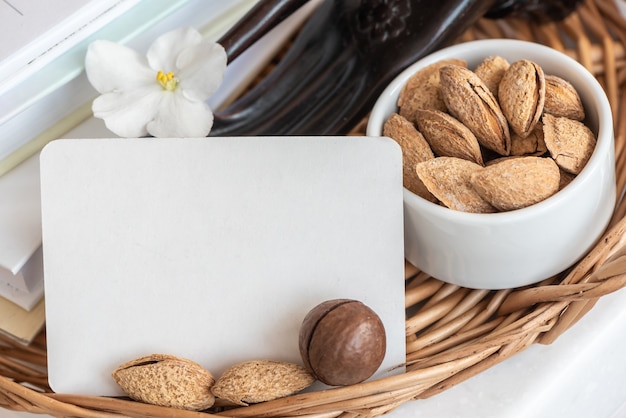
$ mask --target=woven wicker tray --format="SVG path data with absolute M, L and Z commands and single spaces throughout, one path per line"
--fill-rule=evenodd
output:
M 561 274 L 525 288 L 494 291 L 472 290 L 446 284 L 419 271 L 410 265 L 406 265 L 406 322 L 407 370 L 404 374 L 347 387 L 297 395 L 256 405 L 198 413 L 147 405 L 125 399 L 78 396 L 52 393 L 47 383 L 45 330 L 27 348 L 0 336 L 0 408 L 59 416 L 86 417 L 202 417 L 219 416 L 242 417 L 282 417 L 286 416 L 331 417 L 379 416 L 406 402 L 435 395 L 505 360 L 535 343 L 550 344 L 588 312 L 599 298 L 626 286 L 626 249 L 623 244 L 626 230 L 626 203 L 619 202 L 608 229 L 592 250 L 577 264 Z M 484 38 L 517 38 L 545 44 L 565 52 L 579 61 L 596 76 L 607 92 L 615 122 L 617 188 L 622 191 L 626 182 L 626 108 L 623 102 L 626 91 L 626 23 L 612 0 L 585 0 L 583 5 L 563 22 L 537 25 L 521 20 L 481 20 L 460 38 L 459 42 Z M 354 133 L 364 133 L 364 123 L 354 128 Z

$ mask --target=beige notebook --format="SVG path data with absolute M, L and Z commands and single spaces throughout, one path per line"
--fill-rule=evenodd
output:
M 10 301 L 4 298 L 0 297 L 0 333 L 5 335 L 23 344 L 28 344 L 34 339 L 44 326 L 45 320 L 45 303 L 43 299 L 31 310 L 27 311 Z

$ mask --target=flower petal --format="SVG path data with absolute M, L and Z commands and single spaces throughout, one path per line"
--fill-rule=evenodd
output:
M 186 98 L 193 101 L 204 101 L 216 91 L 222 82 L 227 63 L 227 58 L 226 53 L 223 47 L 217 43 L 205 41 L 203 43 L 187 48 L 179 53 L 176 65 L 179 70 L 177 73 L 180 81 L 180 86 Z
M 153 70 L 157 71 L 161 70 L 167 73 L 171 71 L 176 73 L 177 69 L 176 64 L 176 59 L 180 52 L 185 49 L 203 42 L 204 39 L 198 31 L 190 27 L 173 30 L 166 33 L 157 38 L 150 47 L 147 53 L 147 58 L 149 65 Z
M 169 92 L 165 92 L 155 83 L 154 87 L 149 87 L 126 91 L 117 91 L 104 94 L 95 99 L 92 105 L 92 109 L 95 117 L 103 119 L 107 128 L 116 134 L 122 137 L 137 137 L 146 136 L 148 133 L 147 125 L 152 121 L 157 113 L 161 100 L 161 96 L 168 95 Z
M 87 76 L 89 81 L 96 90 L 101 93 L 105 93 L 117 90 L 124 90 L 146 85 L 155 82 L 155 72 L 148 67 L 147 59 L 128 47 L 104 40 L 99 40 L 91 43 L 88 48 L 85 60 L 85 67 Z
M 147 125 L 147 129 L 150 134 L 156 137 L 170 137 L 174 138 L 193 137 L 203 137 L 208 135 L 213 124 L 213 115 L 208 105 L 203 102 L 193 102 L 188 100 L 179 92 L 175 92 L 162 95 L 155 118 Z

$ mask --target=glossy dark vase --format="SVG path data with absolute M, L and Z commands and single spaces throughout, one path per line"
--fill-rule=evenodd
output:
M 478 0 L 334 0 L 325 0 L 315 11 L 303 27 L 284 58 L 270 74 L 253 89 L 229 107 L 216 113 L 211 136 L 260 135 L 344 135 L 365 117 L 384 88 L 401 70 L 427 54 L 452 42 L 494 6 L 501 6 L 497 12 L 503 14 L 524 11 L 517 2 L 502 2 Z M 305 1 L 269 1 L 265 0 L 220 41 L 224 45 L 231 60 L 278 22 L 302 5 Z

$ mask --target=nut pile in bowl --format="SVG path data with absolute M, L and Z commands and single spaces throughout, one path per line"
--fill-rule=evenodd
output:
M 440 203 L 451 209 L 469 212 L 488 213 L 520 209 L 545 200 L 570 182 L 583 169 L 597 144 L 595 134 L 584 123 L 585 111 L 578 93 L 572 84 L 557 75 L 545 74 L 540 64 L 523 58 L 512 63 L 499 55 L 487 56 L 473 71 L 464 60 L 452 58 L 439 61 L 422 68 L 409 78 L 398 96 L 398 112 L 391 115 L 383 125 L 383 134 L 396 140 L 403 149 L 404 161 L 403 179 L 406 188 L 427 200 Z
M 404 257 L 420 270 L 442 281 L 473 289 L 507 289 L 536 283 L 566 270 L 587 253 L 602 235 L 612 215 L 616 199 L 613 121 L 607 95 L 594 75 L 569 55 L 544 45 L 514 39 L 489 39 L 462 43 L 436 51 L 406 68 L 381 93 L 368 118 L 367 134 L 402 144 L 404 170 Z

